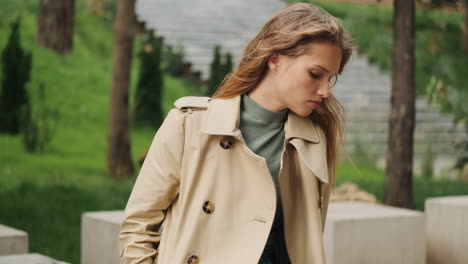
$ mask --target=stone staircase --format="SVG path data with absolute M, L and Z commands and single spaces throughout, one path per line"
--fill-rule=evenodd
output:
M 369 155 L 375 157 L 376 167 L 384 167 L 389 126 L 391 79 L 390 74 L 381 72 L 376 65 L 370 64 L 365 56 L 355 52 L 343 75 L 339 77 L 338 82 L 333 92 L 343 105 L 347 114 L 347 131 L 346 138 L 348 151 L 353 153 L 357 144 L 363 144 Z M 435 176 L 441 176 L 446 170 L 454 165 L 455 143 L 468 136 L 464 128 L 456 126 L 452 115 L 441 113 L 440 106 L 436 105 L 429 105 L 425 97 L 417 97 L 416 102 L 416 123 L 414 137 L 414 168 L 416 173 L 421 172 L 422 161 L 429 151 L 433 154 L 433 168 Z
M 212 59 L 213 47 L 217 44 L 221 45 L 223 52 L 232 52 L 236 63 L 249 40 L 259 31 L 262 26 L 273 13 L 286 5 L 285 1 L 275 0 L 137 0 L 136 9 L 137 17 L 141 22 L 145 22 L 148 28 L 156 29 L 156 34 L 164 37 L 165 43 L 173 45 L 181 45 L 185 48 L 186 59 L 192 63 L 195 70 L 200 70 L 205 80 L 209 75 L 209 66 Z M 345 72 L 340 78 L 333 92 L 343 104 L 347 112 L 347 146 L 348 152 L 353 153 L 355 148 L 358 143 L 364 144 L 368 156 L 373 156 L 378 167 L 384 167 L 387 143 L 390 102 L 391 79 L 389 75 L 381 72 L 375 65 L 370 64 L 365 56 L 360 55 L 355 52 Z M 452 116 L 440 113 L 440 107 L 428 105 L 425 98 L 417 98 L 417 106 L 415 140 L 415 173 L 421 171 L 421 162 L 430 145 L 431 151 L 434 155 L 433 169 L 436 175 L 440 175 L 444 169 L 453 166 L 454 158 L 454 141 L 467 136 L 466 132 L 457 130 L 454 124 Z
M 165 43 L 175 46 L 181 44 L 184 48 L 187 60 L 192 62 L 195 70 L 200 70 L 205 80 L 209 75 L 209 66 L 211 62 L 214 46 L 218 44 L 221 45 L 223 53 L 229 51 L 237 62 L 249 40 L 254 36 L 273 13 L 285 6 L 284 1 L 276 0 L 257 0 L 253 1 L 245 0 L 136 0 L 136 12 L 138 20 L 146 23 L 146 27 L 156 29 L 156 34 L 164 37 Z

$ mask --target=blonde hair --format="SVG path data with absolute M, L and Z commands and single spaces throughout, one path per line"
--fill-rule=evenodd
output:
M 338 74 L 342 73 L 344 68 L 351 56 L 354 45 L 350 37 L 344 29 L 339 20 L 318 6 L 302 3 L 296 3 L 275 13 L 266 23 L 258 34 L 249 42 L 239 63 L 232 73 L 225 78 L 213 97 L 218 98 L 231 98 L 244 93 L 256 87 L 264 77 L 268 69 L 268 59 L 275 54 L 280 54 L 297 58 L 307 52 L 307 44 L 314 42 L 322 42 L 336 44 L 341 48 L 342 56 Z M 344 128 L 345 116 L 343 107 L 333 95 L 332 95 L 321 103 L 320 107 L 313 111 L 309 117 L 322 129 L 327 139 L 327 160 L 330 183 L 334 184 L 338 159 L 338 143 L 343 146 L 344 140 Z

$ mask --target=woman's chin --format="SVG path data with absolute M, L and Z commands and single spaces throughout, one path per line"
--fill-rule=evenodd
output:
M 292 108 L 292 112 L 293 112 L 297 115 L 302 117 L 306 117 L 310 116 L 310 115 L 313 111 L 315 109 L 303 109 L 293 110 Z

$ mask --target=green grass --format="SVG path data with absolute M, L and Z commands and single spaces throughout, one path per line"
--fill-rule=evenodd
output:
M 382 170 L 374 168 L 355 166 L 344 163 L 339 166 L 337 173 L 337 186 L 345 182 L 350 182 L 356 184 L 362 189 L 374 194 L 380 203 L 384 202 L 385 179 L 385 172 Z M 424 203 L 426 199 L 434 197 L 464 195 L 468 195 L 468 182 L 454 181 L 445 179 L 441 180 L 424 179 L 424 177 L 413 177 L 413 193 L 415 209 L 420 211 L 424 211 Z
M 415 73 L 416 90 L 419 95 L 426 95 L 432 79 L 439 80 L 442 85 L 442 92 L 435 96 L 437 102 L 441 103 L 444 111 L 453 113 L 456 119 L 468 121 L 468 104 L 464 103 L 468 100 L 468 90 L 466 86 L 468 79 L 468 60 L 467 51 L 462 48 L 462 33 L 464 22 L 464 14 L 453 12 L 449 13 L 436 10 L 425 10 L 416 8 L 415 31 L 416 36 L 415 47 L 415 54 L 416 58 Z M 350 32 L 356 43 L 360 52 L 365 54 L 371 62 L 375 62 L 383 71 L 391 73 L 392 67 L 393 37 L 393 9 L 376 5 L 368 5 L 349 3 L 339 3 L 331 1 L 325 1 L 307 0 L 321 7 L 333 15 L 341 19 L 346 29 Z M 289 0 L 289 2 L 297 2 L 300 0 Z
M 6 6 L 0 10 L 0 50 L 5 46 L 10 30 L 9 26 L 18 13 L 22 16 L 21 33 L 23 47 L 33 53 L 33 64 L 31 80 L 28 86 L 33 98 L 40 83 L 44 83 L 48 104 L 57 108 L 60 113 L 55 136 L 43 154 L 32 154 L 25 151 L 20 136 L 0 135 L 0 223 L 27 231 L 30 239 L 30 252 L 38 252 L 55 258 L 73 263 L 80 263 L 80 228 L 81 214 L 86 211 L 123 209 L 130 193 L 136 174 L 131 179 L 116 181 L 106 175 L 107 122 L 112 68 L 112 45 L 113 38 L 111 21 L 92 16 L 88 13 L 83 1 L 77 1 L 74 34 L 73 51 L 67 56 L 63 58 L 51 51 L 37 45 L 35 40 L 37 0 L 0 2 Z M 186 82 L 166 75 L 164 80 L 163 107 L 166 114 L 176 99 L 187 94 Z M 150 144 L 155 132 L 154 128 L 131 128 L 132 156 L 137 169 L 136 159 Z M 132 75 L 132 95 L 134 90 L 138 71 L 138 62 L 134 55 Z M 138 38 L 135 42 L 135 54 L 139 47 Z

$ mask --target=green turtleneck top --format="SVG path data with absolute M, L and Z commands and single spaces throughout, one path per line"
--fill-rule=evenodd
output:
M 275 250 L 284 250 L 284 241 L 278 241 L 278 239 L 284 239 L 283 228 L 283 218 L 281 196 L 279 186 L 279 173 L 285 135 L 284 132 L 284 123 L 287 117 L 288 109 L 277 112 L 268 110 L 259 105 L 244 93 L 241 98 L 240 127 L 243 137 L 249 149 L 266 160 L 267 165 L 275 184 L 277 196 L 277 207 L 274 222 L 265 249 L 264 254 L 271 254 Z

